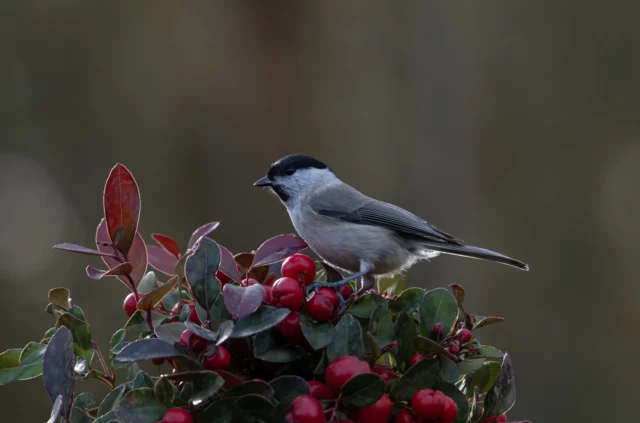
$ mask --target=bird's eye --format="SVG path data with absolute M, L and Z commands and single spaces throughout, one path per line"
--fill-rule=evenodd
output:
M 294 174 L 296 170 L 293 168 L 288 168 L 285 170 L 285 174 L 290 176 Z

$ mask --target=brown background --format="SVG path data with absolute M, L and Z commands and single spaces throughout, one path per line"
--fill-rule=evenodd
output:
M 160 2 L 4 1 L 0 5 L 0 252 L 1 309 L 4 317 L 0 350 L 38 340 L 51 321 L 44 309 L 49 287 L 69 286 L 76 302 L 84 308 L 100 345 L 126 320 L 119 306 L 127 290 L 115 281 L 89 281 L 82 268 L 95 259 L 52 251 L 50 246 L 64 241 L 90 245 L 101 211 L 101 191 L 109 169 L 120 160 L 133 171 L 141 187 L 143 202 L 141 231 L 172 234 L 184 245 L 194 227 L 215 219 L 223 223 L 214 236 L 234 252 L 250 250 L 272 235 L 293 230 L 284 210 L 275 199 L 251 186 L 272 161 L 291 152 L 305 152 L 330 164 L 341 178 L 372 196 L 403 206 L 468 242 L 502 251 L 532 264 L 528 274 L 490 263 L 447 257 L 414 267 L 408 281 L 429 288 L 454 282 L 466 286 L 470 311 L 505 316 L 507 323 L 484 329 L 480 339 L 511 352 L 517 375 L 519 400 L 509 420 L 528 418 L 538 422 L 632 421 L 635 414 L 639 312 L 637 275 L 640 203 L 636 190 L 640 171 L 638 4 L 611 2 L 467 1 L 436 5 L 426 2 L 232 2 Z M 2 421 L 44 422 L 51 406 L 40 379 L 0 387 Z M 88 382 L 78 387 L 104 395 L 103 386 Z

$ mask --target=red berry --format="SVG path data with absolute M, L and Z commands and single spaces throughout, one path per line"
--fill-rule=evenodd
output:
M 231 361 L 231 357 L 229 352 L 224 346 L 219 346 L 213 354 L 205 356 L 204 365 L 210 370 L 226 370 L 230 367 Z
M 232 279 L 230 278 L 219 269 L 218 269 L 215 274 L 215 277 L 220 281 L 221 285 L 222 286 L 223 286 L 231 281 Z
M 185 304 L 188 305 L 190 311 L 190 315 L 189 320 L 194 323 L 198 325 L 202 324 L 197 314 L 195 302 L 190 301 Z M 179 315 L 183 308 L 184 304 L 180 303 L 180 302 L 175 305 L 171 311 L 172 314 Z
M 358 409 L 356 417 L 360 423 L 387 423 L 393 411 L 393 405 L 387 394 L 384 394 L 378 401 L 371 405 Z
M 276 325 L 275 329 L 291 344 L 295 344 L 299 345 L 304 343 L 306 338 L 305 338 L 300 326 L 300 314 L 296 312 L 291 312 L 283 321 Z
M 368 362 L 359 360 L 356 356 L 342 356 L 337 358 L 328 365 L 325 372 L 325 383 L 336 392 L 338 392 L 346 382 L 354 376 L 360 374 L 372 372 Z
M 304 293 L 300 283 L 296 280 L 288 277 L 284 277 L 277 280 L 272 286 L 271 297 L 277 308 L 288 308 L 294 311 L 299 311 L 303 305 L 304 297 Z
M 457 336 L 461 343 L 464 344 L 470 341 L 472 337 L 472 332 L 467 329 L 463 329 L 458 332 Z
M 338 310 L 339 300 L 335 291 L 329 288 L 321 288 L 319 292 L 315 292 L 307 304 L 307 311 L 311 317 L 319 322 L 324 322 L 329 320 L 335 315 Z
M 395 423 L 414 423 L 417 421 L 416 420 L 412 413 L 408 410 L 403 408 L 397 414 L 395 419 Z
M 347 299 L 353 294 L 353 291 L 350 285 L 348 284 L 344 285 L 339 288 L 339 293 L 341 294 L 342 298 L 346 300 Z
M 460 346 L 457 344 L 453 344 L 449 346 L 448 350 L 451 354 L 455 355 L 459 354 L 460 350 Z
M 324 411 L 319 401 L 314 397 L 307 395 L 303 395 L 294 399 L 286 414 L 285 419 L 285 423 L 326 423 L 326 419 L 324 415 Z
M 163 364 L 165 360 L 164 358 L 154 358 L 153 360 L 152 358 L 152 363 L 155 365 L 159 366 Z
M 161 423 L 193 423 L 193 420 L 190 414 L 185 410 L 181 408 L 172 408 L 167 410 L 162 418 Z
M 203 352 L 207 345 L 207 341 L 205 339 L 198 336 L 194 334 L 187 328 L 182 334 L 180 338 L 180 343 L 186 346 L 190 349 L 197 353 Z
M 432 337 L 437 340 L 439 340 L 443 338 L 444 332 L 444 325 L 441 323 L 436 323 L 433 328 L 432 331 Z
M 507 418 L 506 414 L 503 414 L 497 417 L 497 418 L 493 416 L 485 418 L 479 421 L 478 423 L 505 423 L 507 422 Z
M 374 365 L 373 370 L 373 372 L 379 375 L 383 379 L 385 383 L 389 382 L 389 381 L 397 378 L 399 377 L 395 374 L 393 372 L 388 366 L 380 365 Z
M 440 391 L 434 391 L 430 389 L 423 389 L 416 392 L 412 398 L 411 405 L 414 412 L 419 418 L 427 420 L 433 420 L 439 423 L 452 423 L 455 419 L 458 411 L 457 406 L 453 400 L 445 395 Z
M 319 400 L 330 400 L 335 399 L 335 395 L 329 386 L 319 381 L 307 381 L 310 389 L 310 395 L 314 397 Z
M 252 278 L 248 278 L 250 279 L 244 279 L 241 281 L 241 285 L 246 287 L 258 284 L 260 283 L 256 280 Z
M 410 366 L 412 366 L 421 361 L 425 359 L 425 356 L 421 354 L 414 354 L 410 359 Z
M 131 293 L 126 296 L 124 301 L 123 304 L 123 308 L 126 313 L 128 317 L 130 317 L 135 313 L 137 309 L 137 305 L 134 294 L 132 293 Z
M 281 267 L 281 272 L 283 277 L 289 277 L 295 279 L 304 286 L 305 286 L 314 281 L 316 273 L 315 265 L 312 259 L 305 255 L 301 254 L 294 254 L 284 261 Z
M 272 287 L 268 285 L 262 285 L 263 288 L 265 292 L 264 301 L 265 302 L 270 305 L 274 305 L 274 301 L 272 295 Z

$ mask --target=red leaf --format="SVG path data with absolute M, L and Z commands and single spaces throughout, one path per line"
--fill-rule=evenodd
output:
M 90 249 L 85 247 L 73 244 L 68 243 L 59 244 L 54 246 L 53 248 L 56 249 L 82 254 L 96 256 L 111 256 L 111 254 L 95 250 Z
M 132 272 L 132 268 L 131 263 L 125 262 L 109 270 L 105 270 L 97 269 L 91 266 L 86 266 L 86 272 L 88 276 L 92 279 L 98 280 L 105 276 L 111 276 L 126 275 Z
M 111 170 L 105 186 L 103 202 L 105 219 L 109 237 L 117 246 L 120 251 L 127 253 L 131 247 L 135 237 L 137 229 L 141 205 L 140 197 L 138 187 L 134 178 L 127 168 L 123 164 L 118 164 Z
M 152 234 L 152 238 L 165 250 L 170 253 L 178 259 L 180 255 L 180 249 L 178 243 L 172 238 L 168 236 L 160 234 Z
M 292 234 L 287 235 L 279 235 L 264 242 L 255 253 L 252 267 L 269 264 L 283 260 L 292 255 L 308 247 L 307 244 L 302 238 Z
M 136 233 L 135 237 L 127 256 L 127 261 L 132 264 L 133 270 L 131 275 L 136 287 L 146 273 L 148 263 L 147 260 L 147 249 L 143 240 L 139 233 Z M 111 243 L 109 237 L 104 219 L 102 219 L 96 231 L 96 244 L 101 252 L 113 253 L 113 248 L 109 246 L 100 245 L 100 243 Z M 114 268 L 121 263 L 112 257 L 101 257 L 109 268 Z M 127 286 L 129 286 L 126 277 L 122 276 L 117 277 Z
M 190 239 L 188 244 L 188 248 L 191 249 L 202 237 L 206 236 L 218 227 L 220 223 L 218 222 L 211 222 L 204 225 L 195 230 L 192 235 Z
M 170 276 L 176 275 L 175 267 L 177 263 L 178 259 L 170 253 L 164 249 L 158 246 L 152 245 L 148 245 L 147 249 L 149 264 L 155 269 L 161 272 Z
M 240 274 L 237 267 L 236 262 L 231 252 L 223 246 L 218 243 L 220 250 L 221 256 L 221 260 L 219 266 L 219 270 L 223 273 L 228 277 L 238 282 L 244 278 Z

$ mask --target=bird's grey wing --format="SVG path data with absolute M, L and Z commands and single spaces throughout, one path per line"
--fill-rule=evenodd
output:
M 461 244 L 461 240 L 441 231 L 431 224 L 409 212 L 394 205 L 376 200 L 366 196 L 351 187 L 341 185 L 331 188 L 314 197 L 310 202 L 311 208 L 318 214 L 335 218 L 353 223 L 380 226 L 396 231 L 442 242 Z

